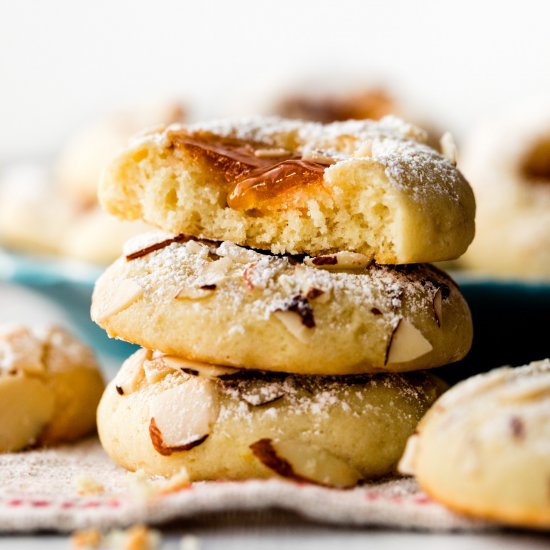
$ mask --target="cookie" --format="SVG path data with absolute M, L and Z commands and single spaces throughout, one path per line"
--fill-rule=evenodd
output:
M 461 157 L 461 164 L 475 190 L 478 207 L 476 237 L 467 253 L 460 260 L 464 267 L 491 275 L 544 279 L 550 279 L 550 105 L 546 98 L 543 103 L 535 101 L 527 105 L 516 108 L 474 130 L 466 141 Z
M 385 116 L 394 115 L 412 122 L 427 131 L 427 144 L 436 150 L 441 151 L 440 142 L 441 133 L 436 129 L 433 124 L 424 119 L 416 109 L 412 108 L 410 98 L 399 97 L 395 92 L 386 86 L 372 82 L 368 85 L 358 86 L 356 81 L 343 85 L 340 79 L 337 83 L 314 79 L 293 88 L 280 91 L 267 107 L 267 112 L 281 117 L 327 123 L 338 121 L 371 119 L 379 120 Z
M 290 93 L 281 97 L 273 107 L 273 113 L 284 118 L 306 120 L 327 123 L 338 121 L 369 119 L 378 120 L 388 115 L 399 115 L 402 109 L 397 100 L 392 96 L 388 90 L 382 87 L 367 87 L 360 89 L 351 89 L 343 93 L 318 93 L 318 90 Z
M 110 212 L 124 219 L 141 219 L 168 232 L 183 233 L 283 253 L 318 255 L 343 250 L 358 252 L 385 264 L 403 264 L 451 259 L 463 254 L 473 237 L 475 204 L 471 188 L 451 161 L 424 144 L 424 132 L 393 117 L 387 117 L 379 121 L 352 121 L 322 124 L 273 118 L 258 118 L 187 126 L 175 125 L 141 137 L 114 159 L 103 175 L 99 193 L 101 203 Z
M 144 128 L 181 121 L 185 118 L 185 108 L 177 101 L 162 101 L 115 112 L 105 116 L 84 127 L 71 138 L 60 153 L 54 168 L 54 178 L 58 189 L 77 204 L 87 208 L 97 203 L 97 189 L 100 176 L 105 166 L 116 153 L 126 145 L 130 137 Z
M 168 353 L 206 362 L 253 369 L 311 374 L 336 375 L 383 371 L 407 371 L 434 367 L 458 360 L 468 352 L 472 338 L 472 325 L 468 307 L 454 282 L 444 273 L 429 265 L 387 267 L 371 263 L 366 256 L 345 252 L 312 258 L 274 256 L 226 242 L 199 241 L 189 237 L 152 233 L 129 242 L 125 248 L 126 255 L 109 267 L 96 283 L 91 309 L 92 319 L 114 337 Z
M 151 229 L 145 224 L 139 221 L 124 221 L 107 214 L 98 207 L 90 209 L 77 218 L 64 235 L 61 245 L 61 254 L 68 257 L 78 259 L 97 264 L 105 265 L 115 260 L 120 254 L 124 244 L 127 240 Z
M 420 423 L 417 434 L 411 438 L 399 467 L 405 472 L 414 474 L 424 491 L 437 500 L 459 512 L 512 525 L 550 529 L 550 359 L 517 368 L 501 368 L 471 378 L 457 385 L 439 399 Z
M 407 439 L 426 410 L 443 390 L 443 383 L 428 373 L 384 374 L 349 377 L 317 377 L 243 371 L 198 363 L 141 349 L 126 361 L 115 378 L 106 389 L 98 409 L 98 430 L 103 447 L 115 462 L 130 470 L 142 470 L 151 475 L 171 476 L 186 468 L 191 480 L 267 478 L 276 475 L 333 486 L 349 487 L 364 479 L 382 476 L 393 471 Z
M 18 250 L 29 252 L 60 253 L 62 243 L 68 227 L 74 222 L 76 215 L 74 208 L 60 196 L 52 192 L 51 177 L 46 167 L 40 165 L 19 163 L 9 166 L 2 171 L 0 178 L 0 244 Z
M 103 212 L 97 205 L 82 210 L 56 190 L 51 180 L 51 176 L 44 167 L 20 164 L 12 166 L 3 172 L 0 182 L 0 243 L 12 249 L 25 252 L 54 254 L 99 264 L 106 264 L 116 259 L 120 254 L 124 242 L 148 229 L 144 223 L 137 221 L 132 222 L 119 220 Z
M 56 327 L 33 331 L 20 325 L 1 325 L 0 330 L 0 452 L 16 451 L 32 446 L 47 445 L 74 440 L 95 430 L 95 411 L 104 388 L 103 380 L 97 363 L 90 349 L 82 344 L 62 329 Z

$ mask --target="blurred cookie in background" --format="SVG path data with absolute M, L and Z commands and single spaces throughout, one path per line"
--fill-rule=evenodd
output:
M 149 228 L 144 223 L 120 221 L 103 212 L 97 204 L 97 189 L 99 178 L 104 166 L 126 144 L 130 137 L 149 127 L 158 126 L 184 120 L 186 108 L 178 101 L 162 101 L 107 115 L 86 127 L 66 144 L 52 168 L 44 164 L 21 163 L 8 166 L 0 175 L 0 244 L 16 251 L 59 255 L 99 264 L 107 264 L 119 256 L 124 242 Z
M 0 243 L 9 248 L 32 253 L 36 252 L 56 254 L 61 254 L 61 242 L 68 227 L 73 223 L 76 213 L 70 203 L 54 192 L 48 167 L 37 164 L 21 163 L 11 165 L 4 169 L 0 175 Z
M 15 324 L 0 324 L 0 452 L 11 452 L 38 446 L 48 446 L 59 443 L 72 441 L 96 431 L 95 412 L 104 388 L 104 384 L 99 365 L 91 349 L 82 343 L 62 328 L 49 326 L 38 329 Z
M 55 184 L 62 193 L 66 194 L 80 206 L 89 206 L 97 203 L 97 185 L 103 167 L 118 150 L 126 146 L 130 137 L 149 127 L 185 121 L 187 111 L 181 102 L 173 100 L 164 100 L 110 113 L 85 126 L 70 139 L 63 148 L 55 164 L 54 171 Z
M 497 118 L 488 121 L 474 130 L 466 140 L 462 151 L 460 166 L 474 189 L 477 205 L 476 236 L 470 248 L 460 261 L 462 267 L 478 271 L 489 275 L 516 278 L 550 280 L 550 101 L 543 100 L 529 102 L 507 111 Z
M 369 119 L 378 120 L 386 115 L 402 112 L 394 97 L 390 95 L 389 91 L 383 88 L 374 87 L 354 90 L 339 94 L 313 94 L 305 92 L 281 97 L 273 107 L 273 112 L 283 117 L 288 118 L 315 121 L 326 123 L 354 119 Z
M 428 134 L 428 144 L 439 152 L 441 131 L 421 114 L 420 110 L 412 105 L 412 101 L 407 101 L 397 93 L 397 87 L 388 85 L 375 80 L 368 82 L 360 78 L 341 77 L 329 82 L 326 78 L 312 79 L 278 91 L 266 103 L 264 110 L 269 114 L 273 114 L 288 118 L 328 123 L 337 121 L 370 119 L 377 120 L 391 114 L 398 116 L 423 128 Z
M 0 244 L 13 250 L 37 254 L 51 254 L 68 257 L 98 264 L 106 264 L 119 256 L 124 242 L 148 228 L 143 222 L 132 222 L 120 221 L 102 211 L 97 205 L 87 208 L 79 207 L 56 189 L 48 169 L 44 166 L 28 164 L 19 164 L 8 167 L 0 176 Z

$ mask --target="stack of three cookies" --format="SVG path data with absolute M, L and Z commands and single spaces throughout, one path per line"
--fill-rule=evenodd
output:
M 440 270 L 421 262 L 457 258 L 473 238 L 473 192 L 451 161 L 425 145 L 423 132 L 395 118 L 324 125 L 266 118 L 192 126 L 172 126 L 140 137 L 109 166 L 101 183 L 100 198 L 108 211 L 126 219 L 141 219 L 166 231 L 139 236 L 127 244 L 123 254 L 96 283 L 91 317 L 110 334 L 144 347 L 127 360 L 103 396 L 97 416 L 101 442 L 113 459 L 130 470 L 141 469 L 153 475 L 172 475 L 186 468 L 191 480 L 264 478 L 276 475 L 343 488 L 393 472 L 407 440 L 424 413 L 444 389 L 444 384 L 426 372 L 407 372 L 439 366 L 462 358 L 470 347 L 472 332 L 469 310 L 455 283 Z

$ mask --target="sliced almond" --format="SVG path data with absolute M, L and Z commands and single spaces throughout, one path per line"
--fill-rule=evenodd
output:
M 417 358 L 431 351 L 433 348 L 430 342 L 423 336 L 422 332 L 418 329 L 407 319 L 401 318 L 396 325 L 390 338 L 388 347 L 386 353 L 386 360 L 385 364 L 394 364 L 407 362 Z
M 309 257 L 304 259 L 304 263 L 308 266 L 325 269 L 361 269 L 366 267 L 372 263 L 372 259 L 366 255 L 354 252 L 346 251 L 342 251 L 334 254 L 318 256 L 313 258 Z
M 303 324 L 301 316 L 297 312 L 291 311 L 283 311 L 279 310 L 274 312 L 273 314 L 295 338 L 307 344 L 311 340 L 312 334 L 312 330 Z
M 94 319 L 98 322 L 102 322 L 126 309 L 143 295 L 143 290 L 138 283 L 131 279 L 123 279 L 118 282 L 115 289 L 107 295 L 102 297 L 99 307 L 97 301 L 95 302 L 94 315 Z
M 456 144 L 452 135 L 450 132 L 445 132 L 440 139 L 440 145 L 443 156 L 446 157 L 448 161 L 456 167 L 457 162 L 458 152 Z
M 216 288 L 187 287 L 179 290 L 174 299 L 181 300 L 200 300 L 212 296 Z
M 302 324 L 309 329 L 315 328 L 315 322 L 314 313 L 307 297 L 301 294 L 298 294 L 294 296 L 281 307 L 276 310 L 278 312 L 291 312 L 297 314 Z
M 223 258 L 229 258 L 238 263 L 247 264 L 258 260 L 259 256 L 259 253 L 236 245 L 228 241 L 225 241 L 217 248 L 216 253 Z
M 167 242 L 166 246 L 171 243 L 176 236 L 172 234 L 161 231 L 151 231 L 134 236 L 124 243 L 123 248 L 123 254 L 126 258 L 128 260 L 134 259 L 146 254 L 148 249 L 152 248 L 161 249 Z
M 208 254 L 209 248 L 206 244 L 199 242 L 195 240 L 189 240 L 186 244 L 187 249 L 189 252 L 198 256 L 205 256 Z
M 190 360 L 175 356 L 169 355 L 159 355 L 155 356 L 166 366 L 174 370 L 182 371 L 195 376 L 203 376 L 209 378 L 217 378 L 232 375 L 240 371 L 240 369 L 229 367 L 221 366 Z
M 432 305 L 433 305 L 434 315 L 438 327 L 442 327 L 442 316 L 443 294 L 441 288 L 438 288 L 434 295 Z
M 225 279 L 233 264 L 233 260 L 228 257 L 223 257 L 215 261 L 208 263 L 203 269 L 199 277 L 199 282 L 196 284 L 205 285 L 218 284 Z
M 300 294 L 308 300 L 318 303 L 325 303 L 329 301 L 331 297 L 331 288 L 321 288 L 315 285 L 315 281 L 312 281 L 311 272 L 301 264 L 296 266 L 295 266 L 293 275 L 290 279 L 294 289 L 297 281 L 300 289 Z M 283 278 L 282 277 L 279 277 L 279 281 Z M 290 292 L 293 289 L 289 289 Z
M 263 382 L 259 384 L 244 385 L 240 392 L 240 397 L 247 403 L 252 406 L 256 407 L 274 403 L 286 395 L 286 393 L 280 384 L 264 384 Z
M 263 464 L 283 477 L 301 481 L 306 481 L 325 486 L 347 488 L 355 486 L 361 477 L 358 471 L 343 460 L 323 448 L 307 443 L 294 440 L 279 441 L 268 439 L 262 439 L 249 446 L 253 453 Z
M 254 150 L 254 155 L 258 158 L 275 158 L 286 157 L 291 154 L 287 149 L 281 148 L 263 148 Z
M 303 151 L 302 160 L 309 162 L 313 162 L 327 166 L 337 163 L 337 159 L 333 157 L 330 153 L 317 149 Z
M 189 450 L 199 445 L 207 439 L 219 414 L 219 404 L 215 386 L 210 380 L 192 377 L 174 387 L 163 392 L 155 397 L 150 404 L 150 419 L 149 432 L 153 446 L 162 456 L 168 456 L 175 452 Z
M 169 374 L 174 370 L 167 366 L 161 361 L 157 359 L 150 360 L 144 361 L 143 366 L 143 372 L 148 385 L 154 384 L 162 380 Z
M 144 375 L 143 366 L 145 361 L 149 360 L 153 354 L 149 349 L 142 348 L 136 352 L 126 360 L 122 367 L 118 372 L 113 381 L 116 390 L 119 395 L 127 395 L 135 391 Z

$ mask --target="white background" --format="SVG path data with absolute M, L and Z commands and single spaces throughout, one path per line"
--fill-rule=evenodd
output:
M 382 1 L 339 0 L 213 1 L 158 0 L 154 1 L 124 0 L 0 0 L 0 161 L 51 154 L 80 125 L 114 106 L 149 98 L 170 95 L 188 98 L 204 116 L 251 111 L 265 93 L 284 82 L 324 74 L 334 83 L 343 75 L 365 81 L 384 78 L 428 113 L 431 119 L 461 135 L 481 117 L 534 94 L 550 96 L 550 3 L 543 0 L 503 1 L 386 0 Z

